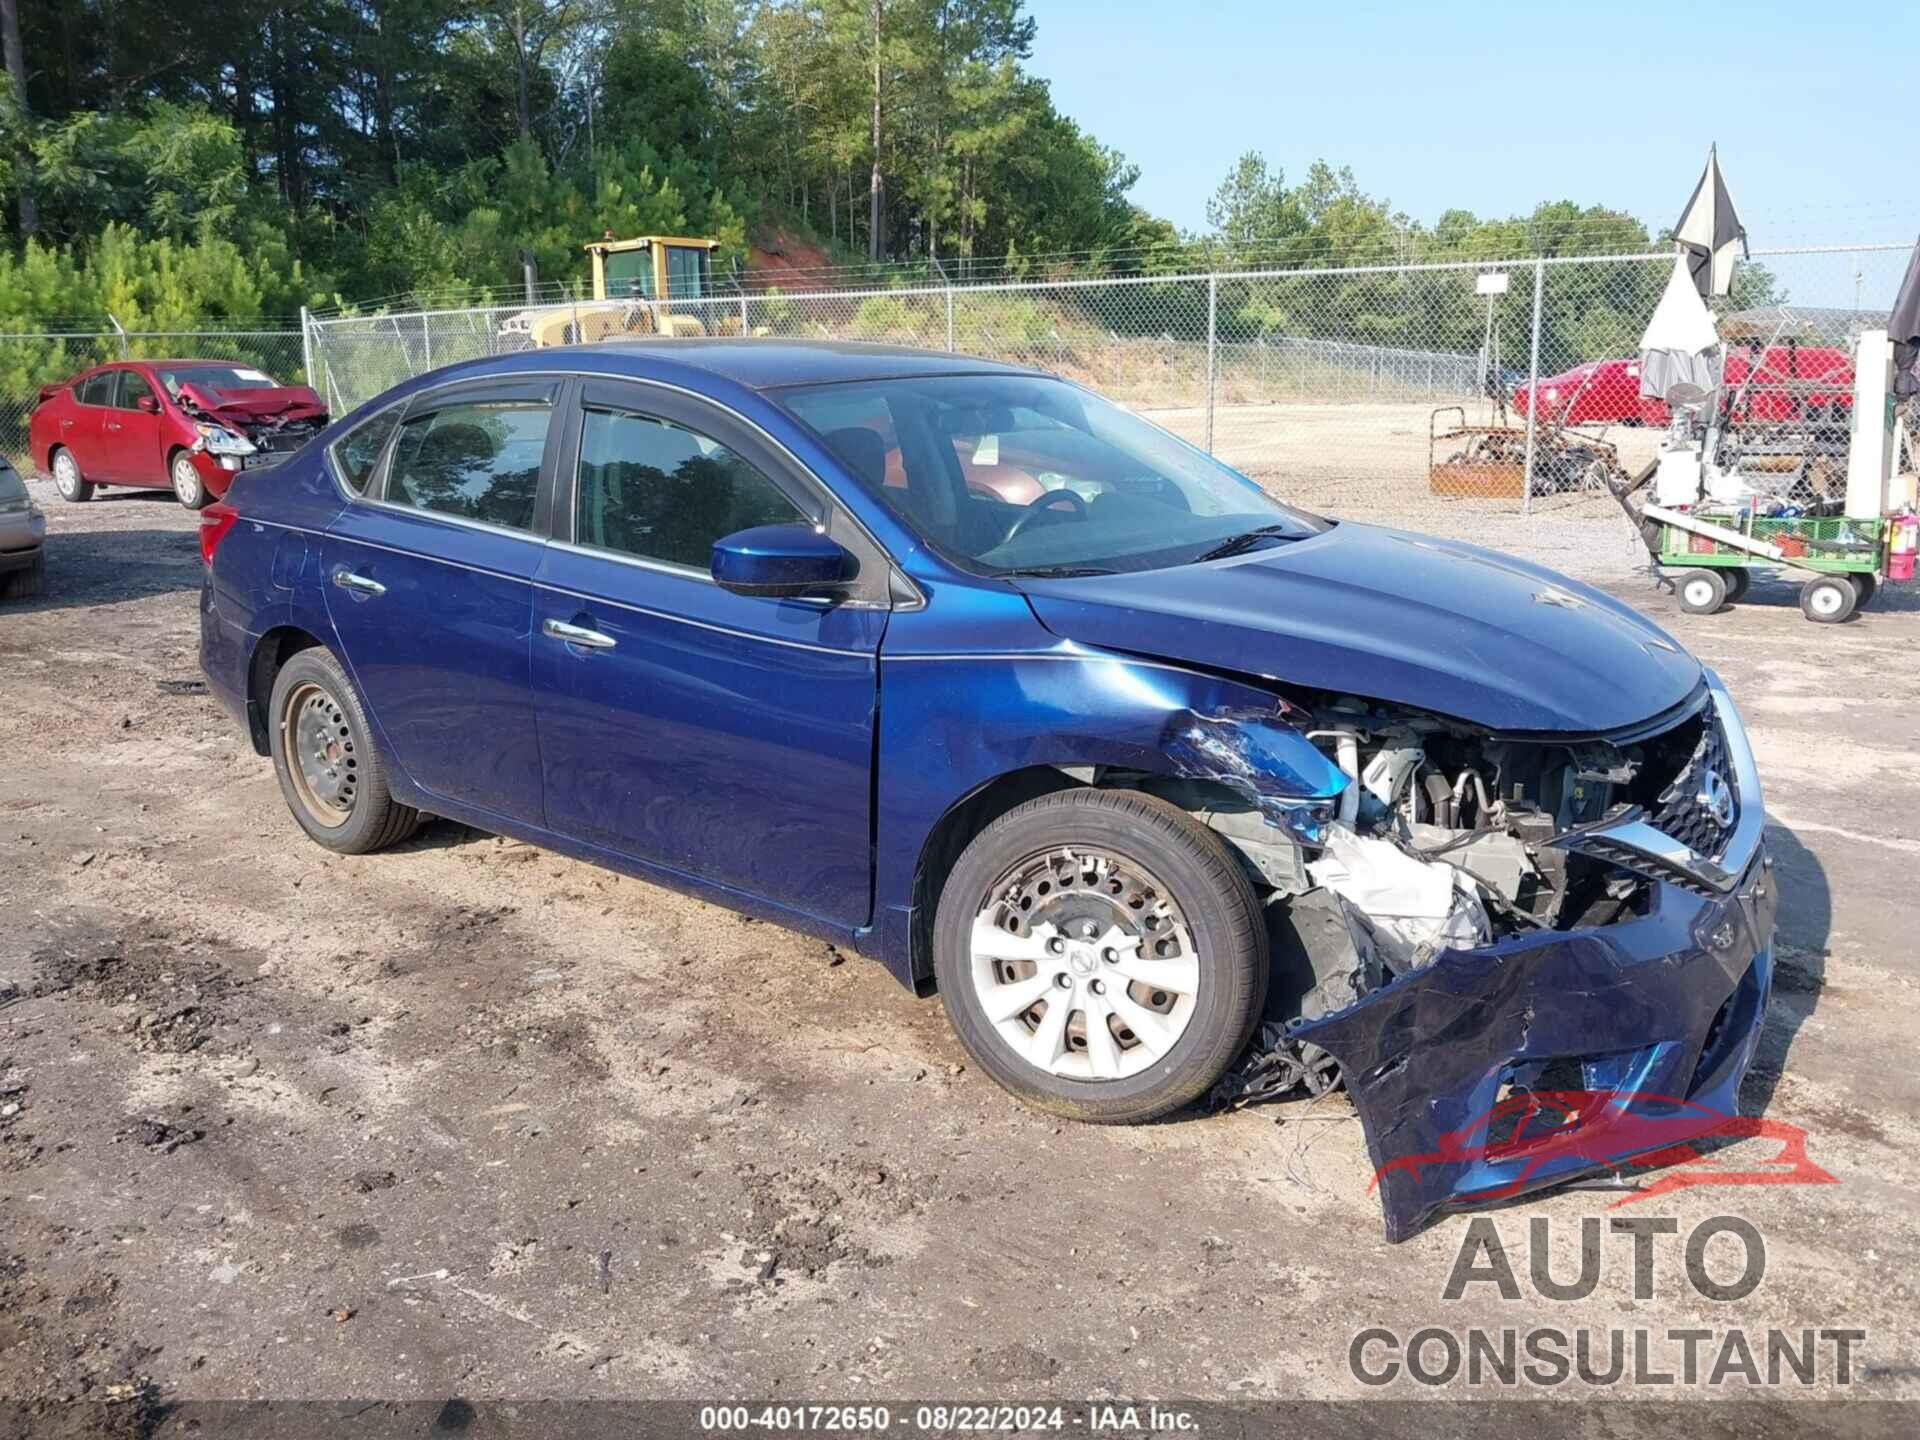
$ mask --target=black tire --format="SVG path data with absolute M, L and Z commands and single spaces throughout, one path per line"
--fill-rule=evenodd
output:
M 40 595 L 44 589 L 45 557 L 43 550 L 37 554 L 26 568 L 10 572 L 0 578 L 0 599 L 13 600 L 30 598 Z
M 1710 615 L 1720 610 L 1727 601 L 1729 587 L 1726 578 L 1716 569 L 1701 567 L 1684 571 L 1676 588 L 1682 612 L 1697 615 Z
M 1848 577 L 1856 592 L 1857 598 L 1855 610 L 1864 609 L 1877 593 L 1878 583 L 1876 575 L 1865 572 L 1852 572 Z
M 1736 604 L 1744 600 L 1751 587 L 1752 576 L 1751 571 L 1743 567 L 1737 567 L 1722 572 L 1728 582 L 1727 603 Z
M 422 818 L 417 810 L 394 801 L 386 783 L 384 762 L 375 745 L 362 703 L 339 661 L 324 648 L 314 647 L 297 652 L 276 674 L 268 709 L 270 750 L 285 801 L 297 822 L 317 844 L 342 854 L 367 854 L 396 844 L 417 830 Z M 290 737 L 297 743 L 298 714 L 311 702 L 339 729 L 340 773 L 351 775 L 351 792 L 331 814 L 322 798 L 295 771 L 296 760 L 288 754 Z
M 1136 791 L 1081 789 L 1057 791 L 1018 806 L 987 826 L 966 848 L 946 881 L 936 913 L 934 967 L 949 1022 L 966 1049 L 997 1084 L 1038 1110 L 1089 1123 L 1123 1124 L 1147 1122 L 1188 1105 L 1206 1093 L 1242 1051 L 1263 1009 L 1269 969 L 1268 943 L 1260 905 L 1249 879 L 1218 836 L 1172 805 Z M 993 1027 L 972 978 L 972 927 L 998 882 L 1015 866 L 1073 846 L 1099 850 L 1122 858 L 1157 878 L 1186 921 L 1200 970 L 1192 1014 L 1163 1057 L 1137 1073 L 1114 1079 L 1076 1079 L 1054 1075 L 1018 1055 Z
M 63 446 L 55 446 L 49 453 L 49 470 L 53 477 L 57 493 L 68 503 L 83 503 L 91 500 L 96 488 L 93 483 L 85 479 L 70 451 Z
M 197 511 L 205 508 L 214 498 L 202 477 L 192 467 L 191 458 L 185 449 L 176 449 L 168 460 L 169 481 L 179 503 L 190 511 Z
M 1800 605 L 1806 618 L 1815 623 L 1834 624 L 1843 622 L 1853 614 L 1860 598 L 1855 587 L 1846 576 L 1827 575 L 1809 581 L 1801 590 Z

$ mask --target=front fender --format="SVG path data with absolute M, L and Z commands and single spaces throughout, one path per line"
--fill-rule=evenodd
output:
M 1035 767 L 1109 767 L 1217 781 L 1247 797 L 1279 825 L 1289 804 L 1323 805 L 1345 788 L 1345 776 L 1281 715 L 1280 701 L 1271 692 L 1211 674 L 1059 641 L 1048 634 L 1035 649 L 961 652 L 895 647 L 892 631 L 881 664 L 876 791 L 876 951 L 898 977 L 911 983 L 914 880 L 931 837 L 952 808 L 1000 777 Z

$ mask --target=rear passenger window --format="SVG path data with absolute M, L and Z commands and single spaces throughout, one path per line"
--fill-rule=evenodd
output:
M 364 494 L 381 454 L 399 422 L 399 408 L 390 408 L 368 420 L 334 443 L 331 450 L 334 461 L 344 483 L 357 494 Z
M 84 405 L 109 406 L 113 403 L 114 387 L 117 371 L 103 371 L 88 377 L 75 387 L 76 399 Z
M 397 439 L 384 495 L 387 502 L 508 528 L 530 530 L 534 520 L 535 496 L 552 409 L 546 401 L 502 401 L 456 404 L 405 422 Z
M 747 527 L 807 519 L 767 477 L 725 446 L 698 433 L 663 420 L 624 413 L 589 411 L 585 418 L 576 491 L 575 541 L 651 560 L 709 570 L 713 541 Z

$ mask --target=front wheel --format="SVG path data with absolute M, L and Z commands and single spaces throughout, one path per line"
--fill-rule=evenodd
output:
M 71 503 L 80 503 L 91 500 L 95 486 L 84 478 L 76 461 L 70 451 L 60 447 L 53 452 L 50 464 L 55 487 L 62 499 Z
M 387 787 L 384 763 L 372 741 L 366 713 L 342 666 L 329 651 L 315 647 L 297 652 L 276 675 L 269 704 L 269 745 L 283 795 L 297 823 L 320 845 L 343 854 L 366 854 L 399 842 L 419 827 L 419 812 L 394 800 Z
M 1711 569 L 1699 569 L 1686 574 L 1679 583 L 1679 598 L 1681 609 L 1686 613 L 1698 615 L 1710 615 L 1721 609 L 1728 599 L 1728 583 L 1720 573 Z
M 181 505 L 190 510 L 200 510 L 210 503 L 212 498 L 189 453 L 183 450 L 175 453 L 170 468 L 170 475 L 174 492 Z
M 1264 1004 L 1269 962 L 1261 910 L 1250 881 L 1218 837 L 1172 805 L 1135 791 L 1075 789 L 1043 796 L 1008 812 L 983 830 L 963 852 L 941 894 L 935 929 L 935 971 L 946 1012 L 961 1042 L 996 1082 L 1037 1109 L 1093 1123 L 1139 1123 L 1170 1113 L 1204 1095 L 1242 1050 Z

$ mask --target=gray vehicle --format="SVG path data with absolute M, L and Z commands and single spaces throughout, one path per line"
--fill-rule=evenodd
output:
M 45 521 L 44 515 L 30 497 L 18 472 L 4 459 L 0 457 L 0 599 L 23 598 L 39 594 L 43 586 Z

